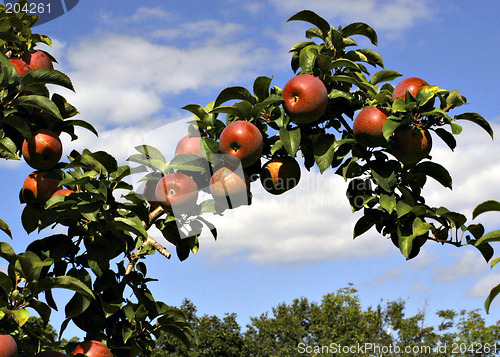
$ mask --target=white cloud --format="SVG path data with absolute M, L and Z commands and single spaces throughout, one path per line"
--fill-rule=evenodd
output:
M 394 1 L 372 0 L 354 0 L 350 1 L 336 0 L 309 0 L 306 7 L 303 1 L 299 0 L 282 1 L 276 0 L 270 0 L 280 12 L 284 12 L 292 14 L 306 8 L 315 12 L 326 19 L 334 26 L 340 25 L 329 20 L 332 18 L 344 25 L 348 23 L 361 21 L 369 24 L 377 30 L 387 30 L 393 32 L 410 28 L 418 21 L 432 17 L 434 11 L 428 1 L 421 1 L 399 0 Z
M 469 294 L 470 296 L 483 298 L 489 295 L 491 289 L 498 285 L 500 282 L 500 272 L 494 272 L 484 276 L 470 289 Z M 500 298 L 497 297 L 492 304 L 500 305 Z
M 95 123 L 124 125 L 147 121 L 162 109 L 164 97 L 176 95 L 188 90 L 205 92 L 212 89 L 225 87 L 232 83 L 238 83 L 255 75 L 256 67 L 270 57 L 266 49 L 254 46 L 251 42 L 225 42 L 221 44 L 205 43 L 199 46 L 186 48 L 157 44 L 140 37 L 108 33 L 97 40 L 88 38 L 68 48 L 67 63 L 72 67 L 65 72 L 72 78 L 77 94 L 67 94 L 68 100 L 77 107 L 88 121 Z M 177 108 L 188 103 L 176 104 Z
M 471 247 L 470 249 L 462 248 L 460 252 L 449 255 L 454 258 L 451 264 L 447 265 L 438 264 L 434 268 L 434 281 L 453 282 L 472 277 L 476 277 L 488 271 L 489 266 L 480 253 L 480 252 Z

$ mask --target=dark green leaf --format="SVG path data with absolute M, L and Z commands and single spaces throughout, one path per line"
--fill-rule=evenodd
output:
M 74 91 L 74 88 L 70 79 L 67 75 L 57 70 L 51 69 L 42 68 L 38 68 L 31 71 L 22 77 L 21 82 L 21 88 L 26 89 L 33 85 L 42 84 L 52 84 L 61 86 Z
M 473 211 L 473 219 L 474 219 L 481 214 L 486 212 L 495 211 L 500 211 L 500 202 L 495 200 L 487 200 L 476 206 L 474 210 Z
M 308 10 L 304 10 L 297 13 L 288 19 L 287 22 L 292 21 L 303 21 L 308 22 L 317 27 L 321 30 L 324 36 L 326 36 L 330 29 L 330 24 L 324 19 L 312 11 Z
M 377 35 L 374 29 L 368 25 L 364 23 L 360 22 L 356 22 L 348 25 L 341 30 L 342 35 L 345 37 L 349 37 L 355 35 L 362 35 L 366 37 L 376 46 L 378 45 L 378 40 Z
M 494 299 L 500 292 L 500 284 L 499 284 L 491 290 L 485 302 L 485 309 L 488 314 L 491 303 Z
M 415 168 L 415 173 L 421 173 L 433 178 L 440 183 L 445 187 L 452 188 L 452 180 L 451 176 L 447 170 L 441 165 L 430 161 L 425 161 L 418 164 Z
M 480 115 L 477 113 L 465 113 L 455 116 L 454 120 L 467 120 L 475 123 L 484 129 L 491 137 L 493 139 L 494 134 L 489 122 Z
M 29 285 L 32 292 L 35 295 L 49 289 L 60 288 L 72 290 L 93 299 L 94 295 L 90 289 L 81 281 L 71 276 L 60 276 L 56 277 L 50 277 L 42 279 L 36 282 L 30 283 Z
M 216 99 L 214 104 L 214 108 L 218 108 L 221 104 L 231 100 L 240 100 L 247 101 L 253 105 L 256 103 L 256 99 L 246 88 L 239 86 L 234 87 L 229 87 L 222 90 Z
M 55 117 L 62 120 L 63 119 L 59 110 L 55 103 L 47 97 L 38 95 L 28 95 L 26 96 L 20 96 L 14 99 L 11 103 L 12 106 L 29 106 L 44 110 L 45 111 Z
M 265 99 L 269 96 L 269 90 L 272 79 L 268 77 L 264 76 L 258 76 L 254 82 L 253 89 L 254 93 L 257 98 L 259 102 L 264 100 Z
M 371 84 L 375 85 L 382 82 L 391 81 L 401 76 L 402 76 L 402 74 L 396 71 L 390 70 L 382 70 L 377 72 L 371 77 L 370 82 Z
M 476 247 L 484 243 L 496 242 L 500 241 L 500 230 L 496 230 L 494 231 L 488 232 L 488 233 L 484 235 L 473 244 L 476 246 Z
M 0 230 L 1 230 L 7 234 L 11 239 L 12 237 L 12 233 L 8 225 L 4 220 L 0 219 Z
M 442 128 L 438 128 L 434 130 L 439 137 L 449 146 L 451 150 L 454 150 L 457 144 L 456 140 L 453 134 L 446 130 Z

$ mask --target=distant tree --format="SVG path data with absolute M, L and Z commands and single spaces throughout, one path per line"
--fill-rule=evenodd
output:
M 257 317 L 253 317 L 243 333 L 236 319 L 236 314 L 225 314 L 224 318 L 205 315 L 199 318 L 196 314 L 196 308 L 190 300 L 185 300 L 181 308 L 192 325 L 198 339 L 198 345 L 189 350 L 177 340 L 166 334 L 160 336 L 153 356 L 187 356 L 191 357 L 208 356 L 249 356 L 253 357 L 318 356 L 340 355 L 345 356 L 399 356 L 403 355 L 428 356 L 497 356 L 500 349 L 500 321 L 493 325 L 487 327 L 484 319 L 477 310 L 456 312 L 452 310 L 440 310 L 435 314 L 442 320 L 438 326 L 431 326 L 426 323 L 427 313 L 425 309 L 412 316 L 405 316 L 406 302 L 401 299 L 386 302 L 363 310 L 356 289 L 350 286 L 324 296 L 321 303 L 310 302 L 305 298 L 297 298 L 290 304 L 282 303 Z

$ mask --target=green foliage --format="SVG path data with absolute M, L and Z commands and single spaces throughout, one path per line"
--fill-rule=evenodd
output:
M 75 292 L 64 308 L 66 317 L 60 329 L 62 334 L 70 321 L 87 333 L 86 338 L 105 341 L 116 356 L 151 355 L 157 339 L 165 333 L 177 340 L 166 340 L 165 347 L 189 354 L 187 347 L 196 340 L 193 328 L 197 330 L 203 355 L 293 355 L 292 345 L 305 340 L 318 345 L 334 338 L 345 344 L 375 335 L 379 341 L 392 342 L 395 336 L 383 332 L 388 324 L 400 333 L 398 342 L 411 344 L 427 342 L 428 334 L 419 327 L 422 317 L 402 319 L 403 304 L 362 312 L 352 289 L 326 296 L 320 305 L 297 299 L 292 306 L 281 305 L 274 309 L 272 319 L 265 315 L 253 320 L 243 337 L 233 314 L 222 319 L 209 317 L 197 318 L 191 308 L 184 312 L 154 299 L 148 284 L 156 280 L 149 277 L 144 259 L 156 251 L 170 259 L 171 253 L 147 233 L 154 225 L 175 248 L 177 257 L 182 261 L 199 251 L 199 235 L 206 226 L 217 239 L 217 228 L 202 215 L 223 213 L 211 198 L 199 203 L 191 212 L 179 214 L 134 191 L 128 180 L 133 173 L 145 173 L 143 181 L 151 181 L 171 172 L 182 172 L 198 179 L 206 179 L 225 162 L 220 153 L 218 141 L 223 128 L 237 120 L 246 120 L 256 124 L 263 136 L 262 158 L 284 155 L 301 156 L 307 169 L 332 170 L 348 182 L 347 197 L 353 211 L 363 213 L 354 228 L 354 239 L 373 228 L 393 242 L 407 259 L 412 259 L 427 240 L 459 246 L 473 245 L 489 260 L 494 256 L 491 243 L 500 240 L 497 231 L 487 233 L 481 224 L 468 224 L 465 215 L 445 208 L 428 206 L 421 192 L 430 177 L 446 188 L 452 189 L 452 179 L 446 168 L 427 157 L 424 161 L 408 164 L 398 161 L 394 155 L 396 129 L 407 126 L 432 131 L 453 150 L 457 144 L 454 136 L 463 132 L 458 120 L 466 120 L 477 124 L 493 137 L 491 126 L 480 114 L 467 112 L 450 115 L 451 111 L 468 102 L 457 90 L 449 91 L 434 85 L 422 87 L 417 94 L 392 100 L 393 86 L 388 83 L 402 74 L 386 69 L 382 57 L 371 48 L 359 48 L 353 36 L 364 36 L 374 46 L 378 45 L 377 33 L 369 25 L 359 22 L 335 28 L 319 15 L 307 10 L 294 14 L 288 21 L 305 21 L 314 26 L 305 32 L 306 40 L 291 47 L 291 69 L 295 74 L 307 73 L 318 77 L 328 90 L 328 106 L 323 116 L 315 122 L 297 126 L 285 112 L 281 87 L 272 84 L 272 78 L 260 76 L 255 79 L 252 90 L 239 86 L 226 87 L 209 105 L 190 104 L 182 107 L 194 115 L 187 133 L 201 133 L 204 158 L 184 153 L 168 161 L 158 149 L 144 144 L 127 160 L 139 166 L 120 166 L 114 157 L 103 151 L 73 151 L 44 177 L 59 180 L 59 187 L 73 190 L 68 196 L 56 195 L 40 206 L 26 205 L 20 219 L 27 234 L 38 233 L 59 225 L 60 233 L 33 240 L 24 253 L 17 254 L 6 242 L 0 242 L 0 257 L 8 261 L 8 271 L 0 273 L 0 324 L 3 331 L 20 335 L 32 308 L 47 324 L 52 310 L 58 307 L 52 295 L 52 289 L 61 288 Z M 50 129 L 58 135 L 64 132 L 76 139 L 75 126 L 97 133 L 90 123 L 74 118 L 79 112 L 62 95 L 50 93 L 48 84 L 74 90 L 70 77 L 54 69 L 36 69 L 20 77 L 9 59 L 21 57 L 39 43 L 52 44 L 48 36 L 31 33 L 37 17 L 25 13 L 9 14 L 0 5 L 0 158 L 20 160 L 21 144 L 39 129 Z M 382 129 L 386 142 L 379 147 L 366 147 L 354 137 L 351 125 L 355 112 L 367 106 L 376 106 L 388 112 L 388 119 Z M 498 208 L 499 204 L 489 201 L 479 206 L 473 216 Z M 490 292 L 485 308 L 500 291 L 500 284 Z M 0 219 L 0 230 L 13 238 L 8 225 Z M 368 69 L 374 67 L 377 71 L 372 75 Z
M 196 315 L 196 307 L 188 300 L 184 302 L 181 308 L 189 318 L 199 339 L 199 344 L 189 350 L 167 335 L 162 335 L 158 340 L 153 356 L 273 356 L 327 356 L 331 355 L 362 356 L 384 355 L 389 356 L 411 355 L 428 356 L 449 356 L 452 351 L 459 356 L 474 356 L 478 354 L 486 356 L 496 356 L 500 347 L 500 321 L 493 325 L 487 327 L 483 317 L 476 311 L 465 311 L 441 310 L 436 312 L 436 317 L 442 322 L 436 326 L 427 324 L 429 317 L 424 309 L 413 316 L 406 316 L 406 303 L 402 300 L 382 302 L 376 306 L 363 309 L 356 289 L 351 286 L 323 296 L 321 303 L 310 302 L 305 298 L 294 299 L 290 304 L 282 303 L 272 309 L 271 313 L 266 312 L 257 317 L 253 317 L 243 332 L 237 322 L 235 314 L 225 314 L 224 318 L 205 315 L 200 317 Z

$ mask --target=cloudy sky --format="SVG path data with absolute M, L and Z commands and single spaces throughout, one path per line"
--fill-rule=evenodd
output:
M 53 46 L 49 51 L 60 61 L 56 68 L 69 74 L 77 93 L 60 90 L 81 112 L 80 118 L 92 123 L 101 132 L 98 139 L 83 131 L 77 143 L 63 137 L 66 152 L 76 149 L 107 150 L 123 163 L 135 144 L 145 141 L 160 144 L 166 157 L 171 155 L 191 116 L 180 108 L 188 104 L 207 105 L 225 87 L 237 85 L 251 88 L 255 78 L 262 75 L 274 78 L 272 84 L 282 87 L 291 76 L 289 47 L 303 40 L 307 24 L 296 22 L 286 23 L 286 19 L 304 7 L 304 1 L 259 0 L 247 3 L 235 0 L 209 1 L 116 1 L 85 0 L 65 15 L 35 29 L 53 38 Z M 160 279 L 151 287 L 157 298 L 176 306 L 186 297 L 193 301 L 201 314 L 220 314 L 237 311 L 241 325 L 279 303 L 303 296 L 314 301 L 351 283 L 358 289 L 364 306 L 401 298 L 406 299 L 411 314 L 425 307 L 432 314 L 440 309 L 481 309 L 489 290 L 500 281 L 500 271 L 489 267 L 476 249 L 465 247 L 460 249 L 428 243 L 417 258 L 407 262 L 389 241 L 371 231 L 352 241 L 352 229 L 359 216 L 351 213 L 345 194 L 346 183 L 331 172 L 303 171 L 302 180 L 297 188 L 279 197 L 268 195 L 257 182 L 252 185 L 253 204 L 212 219 L 220 233 L 216 243 L 209 234 L 202 235 L 200 252 L 183 263 L 157 255 L 149 258 L 151 275 Z M 308 7 L 336 26 L 361 21 L 373 26 L 379 35 L 378 52 L 383 56 L 386 68 L 399 71 L 406 77 L 417 76 L 448 90 L 458 89 L 471 103 L 463 111 L 478 112 L 491 122 L 496 132 L 500 127 L 500 111 L 497 103 L 499 70 L 496 61 L 500 46 L 498 20 L 500 4 L 494 0 L 479 2 L 447 1 L 309 0 Z M 500 199 L 500 189 L 498 185 L 500 146 L 481 129 L 473 125 L 464 125 L 464 132 L 457 137 L 458 147 L 453 153 L 436 139 L 432 158 L 448 168 L 454 180 L 453 192 L 431 182 L 425 192 L 429 204 L 444 206 L 471 216 L 473 206 L 487 199 Z M 37 234 L 26 235 L 18 223 L 22 207 L 17 202 L 18 191 L 30 169 L 23 163 L 1 163 L 0 172 L 5 182 L 0 188 L 5 203 L 0 215 L 15 232 L 14 248 L 20 252 Z M 490 230 L 497 227 L 498 215 L 490 212 L 482 218 Z M 500 308 L 500 298 L 492 307 L 493 316 Z

